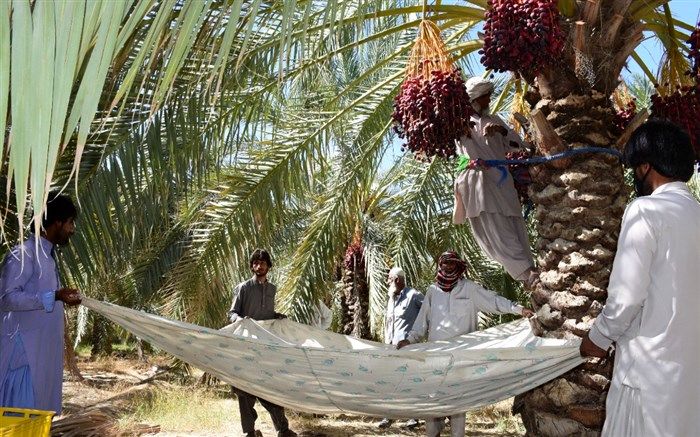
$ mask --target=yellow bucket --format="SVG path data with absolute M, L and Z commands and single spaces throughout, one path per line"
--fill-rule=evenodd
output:
M 55 413 L 51 411 L 25 409 L 0 407 L 0 437 L 49 437 L 50 433 L 52 418 Z

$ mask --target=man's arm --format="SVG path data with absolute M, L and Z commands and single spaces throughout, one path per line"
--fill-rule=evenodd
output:
M 424 299 L 424 295 L 416 290 L 416 293 L 414 293 L 412 303 L 419 311 L 421 309 Z
M 489 123 L 484 126 L 484 133 L 486 136 L 501 135 L 503 138 L 503 145 L 506 149 L 507 153 L 511 149 L 529 149 L 531 146 L 524 142 L 520 136 L 511 128 L 497 115 L 492 115 L 493 122 Z
M 508 133 L 505 137 L 505 145 L 512 149 L 527 149 L 529 150 L 532 146 L 524 142 L 520 136 L 512 129 L 508 127 L 507 129 Z
M 278 312 L 275 309 L 274 314 L 274 318 L 277 319 L 285 319 L 289 317 L 286 314 Z M 268 286 L 274 287 L 274 295 L 277 296 L 277 290 L 276 286 L 273 285 L 268 283 Z M 276 303 L 274 303 L 272 308 L 276 307 Z
M 414 325 L 422 306 L 424 299 L 424 295 L 416 290 L 414 289 L 409 298 L 410 299 L 408 304 L 406 307 L 404 316 L 407 323 L 408 324 L 407 329 L 402 335 L 401 340 L 409 339 L 407 338 Z
M 235 322 L 239 318 L 243 317 L 243 305 L 242 305 L 245 293 L 244 283 L 237 286 L 234 290 L 233 294 L 234 294 L 232 305 L 228 313 L 229 319 L 231 323 Z
M 426 336 L 429 327 L 430 319 L 429 321 L 430 312 L 431 290 L 429 286 L 424 300 L 422 300 L 420 309 L 411 329 L 407 336 L 407 338 L 398 343 L 397 348 L 400 348 L 408 344 L 417 342 L 418 341 Z
M 625 333 L 642 308 L 648 296 L 648 290 L 651 280 L 650 268 L 656 247 L 656 240 L 652 228 L 643 216 L 639 201 L 635 201 L 628 208 L 623 218 L 617 251 L 609 281 L 607 301 L 603 309 L 594 322 L 588 335 L 584 340 L 588 339 L 596 346 L 602 350 L 606 350 Z
M 27 290 L 26 287 L 33 274 L 33 261 L 26 256 L 23 264 L 21 258 L 23 255 L 20 247 L 7 255 L 2 267 L 2 271 L 0 275 L 0 310 L 7 311 L 29 311 L 45 309 L 48 313 L 53 310 L 53 302 L 55 302 L 55 290 Z
M 476 283 L 471 282 L 474 292 L 474 301 L 476 306 L 479 311 L 496 314 L 505 314 L 526 315 L 526 310 L 530 310 L 516 303 L 515 303 L 504 297 L 499 295 L 493 291 L 487 289 Z

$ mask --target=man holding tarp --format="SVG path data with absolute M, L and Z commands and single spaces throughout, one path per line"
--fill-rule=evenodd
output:
M 677 437 L 696 435 L 700 429 L 700 325 L 696 319 L 700 309 L 700 205 L 694 198 L 686 184 L 694 172 L 694 154 L 688 135 L 670 123 L 651 120 L 636 131 L 626 146 L 624 154 L 626 165 L 632 169 L 638 198 L 629 205 L 623 217 L 617 251 L 609 281 L 607 302 L 580 346 L 582 356 L 606 357 L 611 344 L 616 344 L 614 369 L 606 404 L 606 418 L 603 430 L 603 436 L 620 437 L 666 436 Z
M 420 311 L 407 339 L 398 343 L 397 348 L 401 348 L 409 344 L 417 342 L 427 335 L 428 341 L 445 340 L 477 330 L 479 311 L 500 314 L 514 314 L 530 317 L 534 314 L 531 309 L 523 307 L 487 289 L 464 277 L 467 265 L 454 251 L 447 251 L 439 257 L 436 283 L 428 288 Z M 465 436 L 465 412 L 450 416 L 451 437 L 461 437 Z M 444 418 L 426 419 L 426 436 L 431 437 L 439 436 L 445 425 Z
M 58 246 L 67 244 L 75 229 L 76 208 L 69 197 L 52 193 L 48 196 L 46 212 L 42 222 L 42 230 L 39 236 L 33 235 L 20 245 L 15 247 L 5 258 L 0 276 L 0 406 L 54 411 L 59 415 L 62 410 L 62 393 L 64 334 L 64 304 L 70 306 L 79 304 L 81 299 L 77 289 L 61 287 L 56 252 Z
M 414 288 L 406 286 L 406 276 L 404 271 L 399 267 L 393 267 L 390 271 L 387 278 L 388 288 L 388 297 L 387 308 L 385 318 L 385 327 L 384 340 L 386 344 L 396 345 L 402 340 L 406 339 L 414 323 L 422 305 L 424 295 Z M 385 418 L 377 424 L 379 428 L 388 428 L 394 421 L 388 418 Z M 417 427 L 420 423 L 415 419 L 409 419 L 404 426 L 410 429 Z
M 250 257 L 250 268 L 254 275 L 252 278 L 238 285 L 236 290 L 231 309 L 228 314 L 231 322 L 235 322 L 239 318 L 250 318 L 256 320 L 265 320 L 287 318 L 283 314 L 275 312 L 276 287 L 267 280 L 267 275 L 272 265 L 271 257 L 266 250 L 256 249 Z M 284 408 L 266 400 L 255 396 L 234 387 L 238 400 L 242 429 L 246 437 L 255 437 L 262 434 L 254 429 L 257 416 L 254 406 L 258 400 L 269 413 L 279 437 L 295 437 L 297 434 L 289 429 L 288 421 L 285 415 Z

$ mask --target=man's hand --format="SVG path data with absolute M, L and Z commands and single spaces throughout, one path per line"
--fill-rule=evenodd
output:
M 589 337 L 587 333 L 582 339 L 582 342 L 580 346 L 580 352 L 581 356 L 586 357 L 594 357 L 603 358 L 607 357 L 607 351 L 599 347 L 592 342 Z
M 288 318 L 288 316 L 284 314 L 280 313 L 275 313 L 275 319 L 284 319 Z
M 61 301 L 65 304 L 69 306 L 73 306 L 77 305 L 81 303 L 81 299 L 78 289 L 63 287 L 55 292 L 55 299 Z
M 500 125 L 495 123 L 488 123 L 483 127 L 483 132 L 485 136 L 492 136 L 497 133 L 501 134 L 502 136 L 506 136 L 508 133 L 507 129 Z
M 399 342 L 396 347 L 398 349 L 400 349 L 410 344 L 410 341 L 406 339 L 404 339 Z
M 528 308 L 523 308 L 521 312 L 522 316 L 528 318 L 535 316 L 535 312 L 532 309 Z

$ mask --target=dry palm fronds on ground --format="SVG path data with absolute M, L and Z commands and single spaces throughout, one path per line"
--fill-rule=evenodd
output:
M 109 406 L 98 406 L 81 412 L 69 415 L 54 422 L 51 431 L 53 437 L 98 437 L 113 436 L 118 437 L 125 436 L 137 436 L 150 433 L 156 433 L 160 431 L 160 426 L 155 426 L 140 424 L 135 425 L 126 430 L 120 429 L 116 427 L 118 417 L 123 413 L 119 409 Z

